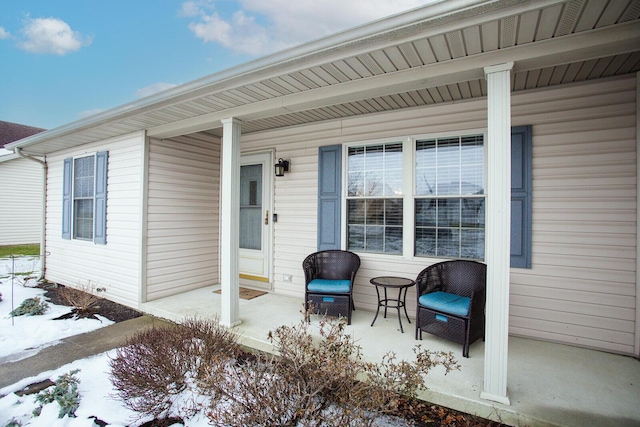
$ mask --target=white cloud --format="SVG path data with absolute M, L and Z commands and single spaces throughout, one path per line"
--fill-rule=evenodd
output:
M 78 32 L 72 30 L 70 26 L 65 22 L 56 18 L 28 18 L 25 23 L 21 31 L 21 40 L 18 45 L 24 50 L 31 53 L 64 55 L 70 52 L 79 50 L 81 47 L 90 45 L 92 41 L 91 37 L 86 37 Z
M 200 22 L 193 22 L 189 24 L 189 28 L 196 36 L 206 42 L 218 43 L 227 48 L 243 53 L 254 55 L 280 50 L 290 45 L 288 43 L 278 39 L 269 34 L 269 28 L 261 25 L 256 22 L 255 17 L 250 16 L 240 9 L 227 21 L 222 18 L 216 13 L 209 15 L 202 15 Z
M 180 11 L 180 15 L 188 17 L 193 17 L 198 15 L 204 11 L 200 3 L 201 2 L 193 1 L 187 1 L 182 4 L 182 7 Z
M 2 27 L 0 27 L 0 40 L 9 38 L 11 34 Z
M 98 108 L 94 108 L 96 109 L 85 110 L 78 113 L 77 116 L 80 118 L 84 118 L 92 116 L 102 112 L 105 110 Z
M 297 0 L 293 2 L 289 0 L 237 0 L 238 8 L 232 15 L 226 18 L 215 7 L 215 2 L 209 0 L 183 2 L 181 15 L 192 18 L 189 28 L 196 36 L 206 42 L 216 43 L 235 51 L 255 55 L 268 53 L 315 39 L 371 21 L 434 2 L 439 0 Z
M 138 98 L 141 98 L 149 96 L 162 91 L 170 89 L 177 86 L 176 84 L 162 82 L 158 82 L 140 89 L 136 90 L 135 96 Z

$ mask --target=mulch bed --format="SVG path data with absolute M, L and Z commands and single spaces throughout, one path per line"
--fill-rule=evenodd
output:
M 401 402 L 399 411 L 396 415 L 412 422 L 417 427 L 433 427 L 437 426 L 448 427 L 494 427 L 503 426 L 504 424 L 487 420 L 483 418 L 478 417 L 426 402 L 417 400 L 405 400 Z
M 73 309 L 71 313 L 61 316 L 60 319 L 75 318 L 91 318 L 99 320 L 96 315 L 102 316 L 116 323 L 142 316 L 144 314 L 136 310 L 114 302 L 103 298 L 98 298 L 95 304 L 92 305 L 89 310 L 84 311 L 80 311 Z M 63 306 L 72 306 L 68 302 L 62 295 L 60 291 L 65 286 L 48 283 L 44 283 L 37 286 L 45 290 L 45 296 L 50 303 Z
M 403 418 L 413 423 L 415 427 L 494 427 L 503 426 L 502 423 L 490 421 L 485 419 L 420 400 L 413 400 L 405 399 L 401 401 L 398 413 L 392 415 Z M 125 306 L 103 298 L 99 298 L 89 311 L 80 312 L 75 309 L 63 318 L 93 318 L 97 315 L 105 317 L 116 323 L 142 316 L 141 312 Z M 38 286 L 46 290 L 45 296 L 52 304 L 70 306 L 59 290 L 64 286 L 45 283 Z M 167 420 L 154 420 L 142 427 L 152 427 L 150 426 L 165 427 L 181 421 L 177 419 L 169 419 Z M 101 425 L 100 420 L 96 420 L 96 424 Z

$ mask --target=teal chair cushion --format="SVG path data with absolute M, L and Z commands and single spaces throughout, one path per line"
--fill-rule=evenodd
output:
M 314 279 L 307 285 L 307 289 L 309 292 L 320 293 L 350 293 L 350 280 L 338 280 L 318 279 Z
M 450 314 L 458 316 L 467 316 L 469 312 L 470 298 L 444 292 L 433 292 L 431 293 L 425 294 L 419 297 L 419 303 L 424 307 Z

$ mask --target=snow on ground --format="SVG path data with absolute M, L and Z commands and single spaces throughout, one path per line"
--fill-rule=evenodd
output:
M 133 425 L 138 425 L 150 419 L 141 418 L 115 398 L 116 392 L 109 379 L 109 359 L 116 355 L 115 350 L 87 358 L 78 360 L 52 371 L 47 371 L 0 389 L 0 426 L 45 427 L 95 427 L 94 419 L 101 420 L 114 427 Z M 62 338 L 102 327 L 113 322 L 105 319 L 101 322 L 89 319 L 73 320 L 51 320 L 69 312 L 71 308 L 52 305 L 45 315 L 11 318 L 8 314 L 11 310 L 13 300 L 15 308 L 26 298 L 42 295 L 43 291 L 34 287 L 31 283 L 24 287 L 17 278 L 11 285 L 11 260 L 0 259 L 0 291 L 4 299 L 0 303 L 0 363 L 16 360 L 37 353 L 38 349 L 54 344 Z M 80 381 L 78 388 L 80 402 L 75 418 L 68 417 L 58 418 L 59 406 L 56 402 L 44 406 L 40 415 L 35 417 L 32 412 L 38 405 L 35 401 L 35 395 L 17 396 L 16 392 L 32 384 L 48 379 L 55 381 L 58 377 L 76 369 L 81 370 L 75 375 Z M 184 420 L 188 427 L 210 427 L 209 421 L 204 410 Z M 377 420 L 377 427 L 407 427 L 407 423 L 402 420 L 390 417 L 382 417 Z M 14 271 L 37 271 L 37 261 L 26 259 L 15 259 L 17 267 Z
M 21 426 L 46 427 L 95 427 L 93 416 L 113 426 L 122 426 L 129 425 L 133 422 L 135 414 L 123 407 L 121 403 L 112 397 L 115 392 L 109 380 L 108 373 L 108 352 L 103 354 L 73 362 L 53 371 L 44 372 L 36 376 L 28 378 L 10 386 L 0 389 L 0 403 L 0 425 L 5 426 L 12 422 L 18 422 Z M 18 396 L 14 393 L 33 383 L 47 379 L 55 380 L 62 374 L 68 373 L 75 369 L 81 369 L 76 375 L 80 380 L 78 391 L 81 397 L 80 404 L 76 413 L 76 418 L 65 417 L 61 419 L 58 418 L 59 407 L 57 403 L 48 404 L 44 406 L 40 416 L 34 417 L 32 413 L 37 406 L 34 395 Z
M 52 321 L 57 317 L 67 314 L 71 311 L 71 307 L 48 304 L 49 308 L 42 316 L 10 316 L 10 312 L 28 298 L 40 297 L 42 300 L 45 290 L 33 287 L 37 284 L 34 279 L 26 281 L 19 273 L 34 271 L 39 271 L 39 259 L 22 257 L 13 259 L 9 258 L 0 258 L 0 292 L 2 296 L 0 303 L 0 363 L 15 361 L 34 355 L 43 348 L 58 343 L 61 339 L 97 329 L 114 323 L 110 320 L 102 317 L 100 321 L 93 319 L 81 319 L 77 320 L 69 319 Z
M 94 427 L 94 416 L 112 426 L 125 426 L 140 422 L 134 413 L 124 407 L 120 401 L 114 398 L 116 392 L 109 379 L 109 355 L 115 351 L 76 361 L 53 371 L 47 371 L 26 379 L 0 390 L 0 416 L 0 426 L 14 425 L 40 427 Z M 37 353 L 39 349 L 56 344 L 63 338 L 97 329 L 113 323 L 107 319 L 52 320 L 55 318 L 70 312 L 71 308 L 49 304 L 49 309 L 44 315 L 11 317 L 9 313 L 25 299 L 43 295 L 44 291 L 35 287 L 35 281 L 29 281 L 24 287 L 22 278 L 17 273 L 31 271 L 38 271 L 38 260 L 31 258 L 17 258 L 13 259 L 0 258 L 0 292 L 2 296 L 0 303 L 0 364 L 21 359 Z M 59 407 L 57 403 L 45 405 L 39 417 L 34 417 L 32 413 L 37 406 L 34 395 L 19 397 L 14 393 L 31 384 L 48 379 L 55 380 L 61 375 L 68 373 L 75 369 L 81 369 L 76 375 L 80 380 L 78 388 L 81 399 L 75 418 L 58 418 Z M 208 419 L 201 415 L 197 415 L 189 420 L 189 427 L 209 427 Z

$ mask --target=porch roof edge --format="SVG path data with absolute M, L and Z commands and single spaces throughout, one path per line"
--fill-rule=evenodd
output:
M 329 50 L 355 50 L 368 40 L 408 26 L 433 21 L 448 15 L 463 14 L 474 7 L 490 5 L 506 5 L 517 4 L 519 0 L 436 0 L 436 2 L 371 22 L 313 41 L 302 44 L 204 77 L 132 102 L 123 104 L 92 116 L 78 120 L 8 144 L 4 148 L 13 151 L 17 148 L 26 148 L 30 146 L 100 126 L 131 116 L 140 114 L 196 96 L 198 92 L 205 91 L 212 86 L 235 80 L 235 84 L 241 84 L 243 80 L 267 70 L 275 72 L 286 67 L 294 61 L 299 65 Z M 567 0 L 547 0 L 542 3 L 561 3 Z

